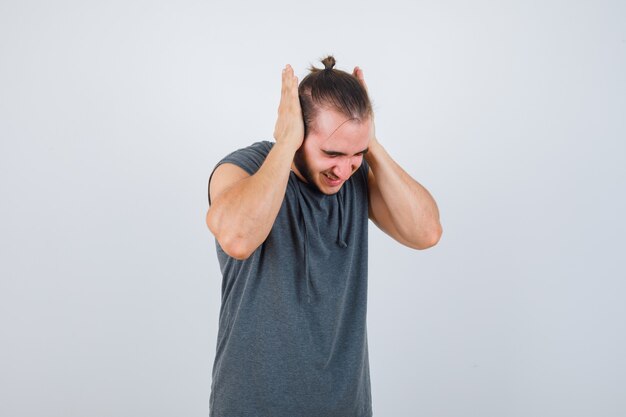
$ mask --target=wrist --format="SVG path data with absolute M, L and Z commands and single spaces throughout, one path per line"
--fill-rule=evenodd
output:
M 292 158 L 300 147 L 302 143 L 302 141 L 299 142 L 294 140 L 284 139 L 276 140 L 274 147 L 279 150 Z
M 384 150 L 382 146 L 374 136 L 370 140 L 368 147 L 368 151 L 365 155 L 366 160 L 371 166 Z

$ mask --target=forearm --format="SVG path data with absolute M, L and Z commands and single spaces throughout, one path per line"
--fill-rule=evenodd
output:
M 241 259 L 247 258 L 256 248 L 262 244 L 269 234 L 284 199 L 285 192 L 295 151 L 294 147 L 287 144 L 276 143 L 259 169 L 255 174 L 239 181 L 218 195 L 211 206 L 207 215 L 207 224 L 224 250 L 232 256 Z
M 441 228 L 437 204 L 429 192 L 409 175 L 395 162 L 378 141 L 374 139 L 371 143 L 366 158 L 374 176 L 380 196 L 393 225 L 404 240 L 416 247 L 423 246 L 429 246 L 438 240 L 441 234 Z

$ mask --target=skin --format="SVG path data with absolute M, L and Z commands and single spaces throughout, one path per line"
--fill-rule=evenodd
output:
M 389 155 L 376 138 L 373 116 L 363 120 L 349 118 L 331 109 L 321 109 L 306 140 L 304 140 L 304 128 L 298 94 L 298 79 L 288 64 L 282 72 L 281 98 L 274 134 L 276 142 L 260 169 L 252 177 L 234 164 L 223 164 L 214 171 L 210 186 L 212 204 L 207 213 L 206 223 L 224 251 L 235 259 L 246 259 L 268 237 L 283 200 L 291 169 L 301 180 L 314 186 L 323 193 L 330 195 L 336 193 L 359 167 L 364 156 L 369 164 L 369 218 L 382 230 L 403 245 L 416 249 L 425 249 L 436 244 L 442 233 L 437 206 L 429 192 L 402 169 Z M 366 89 L 362 70 L 356 66 L 353 73 Z
M 364 156 L 367 152 L 371 135 L 372 123 L 370 118 L 364 121 L 350 118 L 334 110 L 322 110 L 308 136 L 296 153 L 292 169 L 301 180 L 313 185 L 322 193 L 330 195 L 338 192 L 343 185 L 360 166 Z

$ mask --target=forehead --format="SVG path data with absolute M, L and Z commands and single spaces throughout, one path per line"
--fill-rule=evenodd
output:
M 370 117 L 364 120 L 354 119 L 333 110 L 320 110 L 315 121 L 315 134 L 318 138 L 319 145 L 325 150 L 342 151 L 349 151 L 357 149 L 355 152 L 359 152 L 366 148 L 369 142 L 370 132 L 372 125 Z

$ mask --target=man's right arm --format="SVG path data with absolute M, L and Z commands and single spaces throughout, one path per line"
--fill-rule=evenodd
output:
M 298 81 L 291 67 L 287 66 L 283 71 L 281 99 L 274 134 L 276 142 L 258 171 L 251 176 L 238 166 L 227 163 L 220 165 L 213 174 L 209 188 L 212 203 L 207 213 L 206 220 L 207 225 L 224 251 L 230 256 L 237 259 L 246 259 L 264 242 L 270 232 L 283 201 L 294 155 L 302 143 L 304 134 L 304 129 L 298 94 Z
M 227 163 L 221 165 L 215 170 L 210 184 L 211 206 L 208 211 L 206 219 L 207 225 L 216 238 L 223 250 L 230 256 L 237 259 L 246 259 L 262 244 L 269 234 L 283 201 L 295 149 L 276 143 L 257 172 L 251 176 L 238 166 Z

